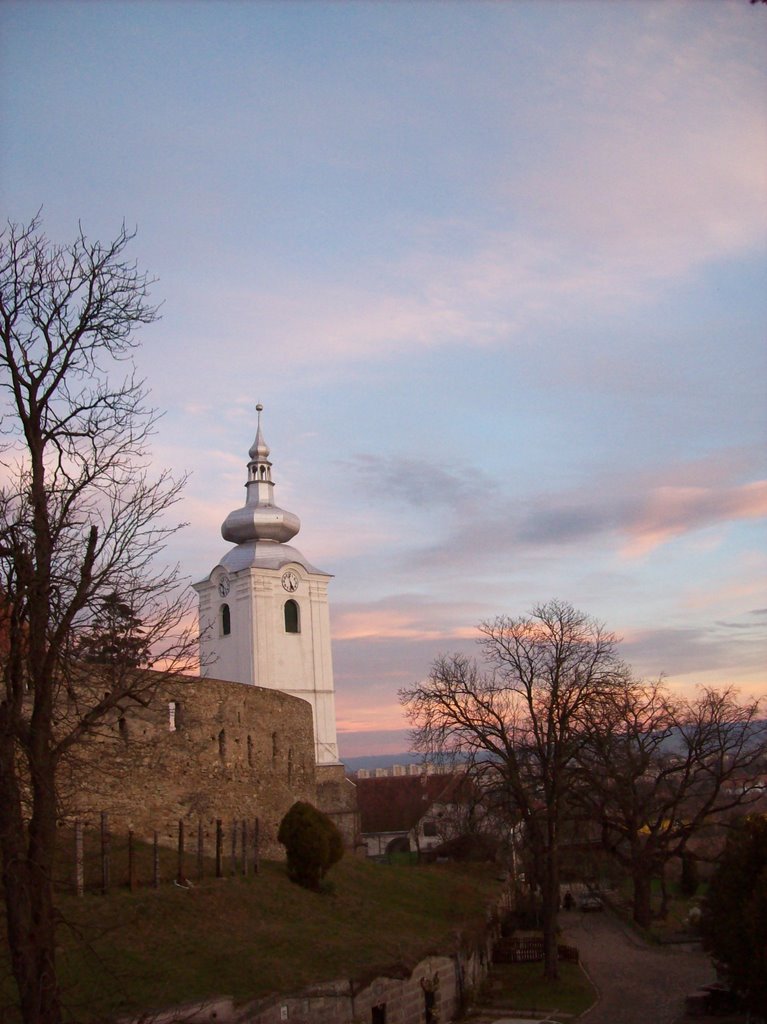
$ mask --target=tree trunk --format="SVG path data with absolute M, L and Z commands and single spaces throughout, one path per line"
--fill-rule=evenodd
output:
M 633 877 L 634 896 L 633 901 L 633 919 L 639 925 L 646 928 L 650 926 L 652 917 L 651 902 L 651 892 L 652 874 L 643 870 L 634 868 Z
M 24 1024 L 61 1024 L 61 1011 L 55 969 L 55 918 L 49 881 L 42 877 L 38 867 L 23 859 L 7 866 L 4 872 L 4 882 L 8 932 L 12 954 L 12 969 L 18 987 L 21 1013 Z
M 14 745 L 5 738 L 0 756 L 0 839 L 3 867 L 2 874 L 12 971 L 18 988 L 21 1013 L 24 1024 L 60 1024 L 62 1017 L 55 968 L 55 915 L 52 890 L 52 864 L 56 829 L 55 806 L 51 786 L 35 787 L 37 798 L 32 820 L 26 828 L 23 818 L 21 797 L 14 761 Z
M 542 889 L 542 916 L 544 951 L 544 975 L 547 980 L 558 981 L 559 975 L 557 931 L 559 900 L 559 871 L 557 851 L 555 847 L 550 846 L 545 855 L 544 879 Z
M 666 920 L 668 916 L 668 909 L 670 900 L 666 878 L 665 863 L 661 868 L 660 876 L 661 890 L 661 899 L 660 916 L 662 920 Z

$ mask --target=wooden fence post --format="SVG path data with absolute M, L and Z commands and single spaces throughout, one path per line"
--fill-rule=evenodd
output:
M 183 820 L 179 819 L 178 824 L 178 855 L 177 880 L 179 884 L 185 884 L 184 865 L 184 824 Z
M 202 880 L 204 872 L 204 838 L 203 825 L 201 820 L 198 821 L 197 838 L 197 874 L 198 880 Z
M 131 894 L 136 891 L 136 871 L 134 841 L 134 833 L 132 829 L 129 829 L 128 834 L 128 883 Z
M 81 820 L 75 820 L 74 845 L 75 867 L 75 890 L 78 897 L 84 896 L 84 867 L 83 844 L 83 828 Z
M 110 885 L 110 857 L 111 839 L 108 827 L 108 816 L 106 812 L 101 812 L 101 857 L 102 879 L 102 894 L 106 895 L 109 891 Z
M 254 874 L 259 874 L 259 851 L 260 825 L 260 821 L 257 816 L 254 820 L 253 843 L 254 869 Z
M 221 819 L 216 819 L 216 852 L 215 856 L 216 862 L 215 870 L 217 878 L 221 878 L 223 873 L 222 868 L 223 846 L 223 827 Z

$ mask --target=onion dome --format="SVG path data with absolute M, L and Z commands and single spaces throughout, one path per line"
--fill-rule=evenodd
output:
M 273 499 L 274 484 L 271 478 L 271 463 L 268 458 L 270 451 L 264 440 L 261 427 L 261 413 L 264 407 L 259 403 L 256 407 L 258 414 L 258 424 L 256 437 L 249 451 L 248 474 L 246 485 L 247 496 L 245 505 L 229 514 L 222 525 L 221 532 L 225 540 L 239 545 L 259 542 L 286 543 L 300 531 L 300 520 L 296 515 L 275 505 Z

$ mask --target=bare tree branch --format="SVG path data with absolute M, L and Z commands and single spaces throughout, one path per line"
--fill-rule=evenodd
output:
M 145 703 L 164 675 L 186 666 L 196 647 L 189 625 L 192 596 L 175 567 L 163 566 L 159 559 L 167 540 L 180 526 L 169 518 L 185 479 L 152 470 L 149 444 L 157 416 L 131 363 L 139 329 L 157 319 L 157 307 L 149 301 L 150 280 L 125 255 L 133 236 L 123 226 L 112 242 L 89 241 L 81 227 L 71 246 L 52 245 L 41 232 L 39 217 L 24 226 L 10 224 L 0 235 L 0 431 L 4 438 L 0 468 L 0 592 L 3 684 L 0 693 L 0 833 L 9 940 L 24 1022 L 55 1023 L 61 1019 L 55 964 L 55 919 L 51 880 L 57 816 L 57 776 L 62 764 L 113 710 L 131 701 Z M 112 651 L 113 657 L 85 657 L 100 649 Z M 116 606 L 124 610 L 117 620 L 108 612 Z
M 559 833 L 566 807 L 565 798 L 588 707 L 626 678 L 627 670 L 617 655 L 617 638 L 601 625 L 563 602 L 555 601 L 534 608 L 529 615 L 518 618 L 503 616 L 479 625 L 479 643 L 489 667 L 484 671 L 461 655 L 437 658 L 428 679 L 399 694 L 414 727 L 416 748 L 428 752 L 451 750 L 469 759 L 498 793 L 501 789 L 525 825 L 528 841 L 541 870 L 546 973 L 553 978 L 557 976 L 556 926 L 559 895 Z
M 652 879 L 661 874 L 669 859 L 684 854 L 691 840 L 724 820 L 726 815 L 753 802 L 761 793 L 748 778 L 767 751 L 767 731 L 759 716 L 759 701 L 740 703 L 734 690 L 704 688 L 691 700 L 672 695 L 661 682 L 650 683 L 628 679 L 624 687 L 609 692 L 598 707 L 593 707 L 587 725 L 586 740 L 578 752 L 579 775 L 571 794 L 599 826 L 604 846 L 630 872 L 634 886 L 634 919 L 647 927 L 651 914 L 650 896 Z

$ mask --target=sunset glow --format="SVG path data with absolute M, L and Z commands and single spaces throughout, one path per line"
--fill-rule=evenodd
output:
M 439 653 L 478 654 L 476 623 L 554 598 L 570 602 L 624 637 L 621 651 L 637 673 L 682 689 L 732 683 L 751 695 L 767 691 L 767 175 L 767 6 L 741 0 L 484 2 L 170 2 L 5 0 L 0 6 L 0 187 L 5 217 L 24 223 L 40 210 L 50 240 L 66 243 L 81 225 L 90 237 L 113 238 L 123 221 L 138 230 L 129 255 L 152 276 L 163 319 L 142 333 L 138 364 L 163 415 L 154 442 L 154 464 L 191 474 L 177 520 L 188 523 L 165 552 L 195 582 L 208 574 L 228 548 L 219 526 L 243 498 L 247 457 L 261 401 L 277 501 L 302 519 L 295 546 L 328 575 L 340 749 L 387 750 L 407 740 L 397 690 L 424 677 Z

